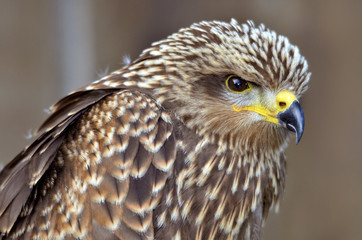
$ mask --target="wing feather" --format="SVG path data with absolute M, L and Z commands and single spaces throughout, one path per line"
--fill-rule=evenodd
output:
M 66 121 L 67 117 L 75 115 L 96 102 L 115 91 L 115 89 L 102 89 L 100 90 L 83 90 L 77 91 L 65 97 L 52 106 L 50 109 L 52 113 L 44 122 L 40 127 L 37 134 L 40 134 L 54 128 L 56 126 L 60 126 L 64 124 L 67 126 L 68 121 Z
M 75 109 L 81 109 L 77 116 L 71 121 L 66 116 L 62 122 L 52 118 L 42 125 L 40 132 L 44 138 L 56 134 L 56 138 L 46 138 L 35 146 L 31 145 L 27 151 L 31 151 L 31 155 L 23 165 L 24 157 L 12 164 L 15 169 L 21 167 L 29 177 L 20 184 L 14 179 L 20 174 L 8 170 L 8 175 L 15 176 L 5 185 L 9 187 L 15 185 L 23 195 L 15 195 L 9 200 L 5 197 L 1 206 L 8 205 L 4 210 L 17 206 L 16 213 L 11 212 L 11 217 L 1 214 L 0 221 L 3 225 L 2 232 L 11 236 L 18 236 L 50 238 L 77 237 L 140 239 L 152 238 L 154 234 L 153 225 L 153 211 L 160 201 L 162 193 L 176 157 L 176 143 L 170 118 L 166 112 L 151 98 L 141 93 L 123 90 L 111 94 L 108 90 L 102 99 L 98 94 L 90 95 L 94 98 L 82 104 L 86 108 L 82 108 L 77 104 L 72 108 L 72 99 L 67 97 L 61 105 L 55 105 L 54 110 L 62 112 L 59 116 L 63 116 Z M 74 100 L 80 100 L 87 95 L 74 94 Z M 31 189 L 30 183 L 31 175 L 33 180 Z M 22 185 L 29 192 L 23 191 Z M 63 124 L 64 120 L 70 123 Z M 62 132 L 58 133 L 60 127 Z
M 110 94 L 112 90 L 103 90 L 99 91 L 88 91 L 79 93 L 77 92 L 66 97 L 53 106 L 54 113 L 42 124 L 38 131 L 38 136 L 32 144 L 14 158 L 0 173 L 0 232 L 5 233 L 9 231 L 15 222 L 29 197 L 33 187 L 43 175 L 53 161 L 58 150 L 63 141 L 65 130 L 70 127 L 86 108 L 95 102 Z

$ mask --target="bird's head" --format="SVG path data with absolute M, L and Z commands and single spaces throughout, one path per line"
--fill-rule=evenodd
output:
M 143 80 L 137 83 L 138 87 L 151 88 L 156 99 L 174 113 L 177 118 L 200 135 L 222 138 L 233 148 L 237 148 L 241 146 L 258 147 L 262 146 L 275 148 L 279 148 L 285 145 L 289 130 L 296 132 L 296 143 L 301 139 L 304 127 L 304 116 L 298 100 L 307 87 L 310 76 L 306 60 L 301 56 L 297 47 L 291 44 L 287 38 L 279 35 L 261 25 L 256 28 L 251 20 L 244 24 L 240 25 L 233 19 L 230 23 L 214 21 L 198 23 L 183 29 L 164 40 L 154 43 L 152 47 L 144 51 L 140 58 L 134 62 L 130 68 L 139 76 Z

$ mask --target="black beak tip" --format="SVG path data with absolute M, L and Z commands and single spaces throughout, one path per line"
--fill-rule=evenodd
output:
M 297 131 L 297 129 L 293 126 L 290 124 L 288 124 L 287 127 L 288 129 L 296 133 L 296 145 L 299 143 L 303 134 L 303 131 Z
M 304 114 L 302 109 L 298 101 L 294 101 L 289 107 L 289 108 L 284 111 L 279 113 L 278 116 L 279 121 L 281 125 L 286 127 L 287 129 L 296 133 L 296 144 L 298 144 L 301 139 L 302 136 L 304 131 Z

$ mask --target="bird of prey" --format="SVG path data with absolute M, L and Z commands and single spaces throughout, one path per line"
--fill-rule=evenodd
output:
M 289 138 L 295 134 L 298 143 L 304 130 L 304 115 L 298 100 L 306 90 L 310 75 L 306 60 L 289 40 L 262 25 L 256 26 L 251 20 L 243 25 L 232 19 L 229 23 L 217 21 L 204 21 L 182 29 L 163 40 L 154 43 L 136 59 L 120 69 L 87 86 L 68 95 L 51 107 L 52 113 L 39 129 L 35 140 L 3 169 L 0 175 L 0 230 L 2 239 L 251 239 L 261 239 L 262 226 L 270 210 L 277 202 L 284 189 L 286 166 L 284 152 Z

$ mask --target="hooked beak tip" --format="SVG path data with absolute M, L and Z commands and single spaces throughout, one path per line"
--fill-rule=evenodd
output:
M 300 141 L 304 131 L 304 114 L 300 104 L 296 99 L 285 111 L 278 113 L 278 119 L 280 124 L 285 127 L 289 130 L 295 132 L 296 136 L 296 143 L 297 145 Z

